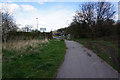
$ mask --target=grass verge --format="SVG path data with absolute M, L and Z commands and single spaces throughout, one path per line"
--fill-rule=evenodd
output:
M 3 66 L 2 64 L 3 70 L 2 72 L 3 78 L 54 78 L 56 77 L 56 73 L 59 67 L 63 61 L 64 60 L 65 50 L 65 45 L 64 41 L 60 41 L 50 40 L 49 43 L 44 44 L 40 44 L 38 43 L 36 47 L 28 46 L 27 47 L 27 48 L 19 50 L 20 51 L 12 50 L 3 49 Z
M 109 41 L 97 40 L 83 39 L 74 39 L 74 41 L 76 41 L 80 43 L 85 46 L 85 47 L 90 49 L 105 61 L 109 64 L 115 69 L 119 72 L 120 72 L 120 69 L 118 60 L 119 56 L 117 55 L 119 55 L 118 50 L 118 42 L 114 41 Z

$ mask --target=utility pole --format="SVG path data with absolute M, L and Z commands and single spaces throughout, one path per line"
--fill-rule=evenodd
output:
M 36 18 L 37 22 L 37 31 L 38 29 L 38 18 Z

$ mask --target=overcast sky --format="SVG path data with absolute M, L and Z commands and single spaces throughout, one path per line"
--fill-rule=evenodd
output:
M 36 18 L 38 18 L 38 26 L 39 30 L 41 28 L 46 28 L 46 31 L 51 31 L 52 29 L 52 31 L 60 28 L 67 27 L 69 25 L 73 18 L 73 14 L 74 15 L 76 10 L 78 9 L 78 5 L 82 4 L 82 2 L 50 2 L 46 0 L 44 0 L 44 2 L 41 1 L 37 2 L 16 2 L 10 1 L 6 3 L 0 3 L 0 10 L 2 6 L 2 10 L 6 9 L 6 6 L 8 10 L 9 8 L 9 11 L 13 14 L 14 18 L 15 19 L 17 24 L 21 24 L 18 26 L 21 28 L 25 26 L 26 25 L 31 25 L 35 28 L 37 28 L 37 22 Z M 118 7 L 117 6 L 117 2 L 113 2 L 113 3 L 115 6 L 116 11 Z M 116 20 L 118 16 L 117 11 L 115 15 L 115 20 Z

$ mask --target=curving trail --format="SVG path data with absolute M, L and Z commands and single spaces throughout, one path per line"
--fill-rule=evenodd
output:
M 57 78 L 118 78 L 118 72 L 114 69 L 108 64 L 97 56 L 96 54 L 84 47 L 80 44 L 74 41 L 71 41 L 65 40 L 66 46 L 67 48 L 65 58 L 63 63 L 58 71 Z

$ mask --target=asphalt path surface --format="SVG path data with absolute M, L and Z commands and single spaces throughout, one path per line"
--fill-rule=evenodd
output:
M 108 64 L 100 58 L 94 53 L 90 50 L 86 48 L 82 45 L 74 41 L 69 41 L 65 40 L 66 46 L 67 50 L 66 48 L 66 53 L 65 58 L 63 63 L 58 71 L 57 78 L 118 78 L 118 72 L 114 69 Z

